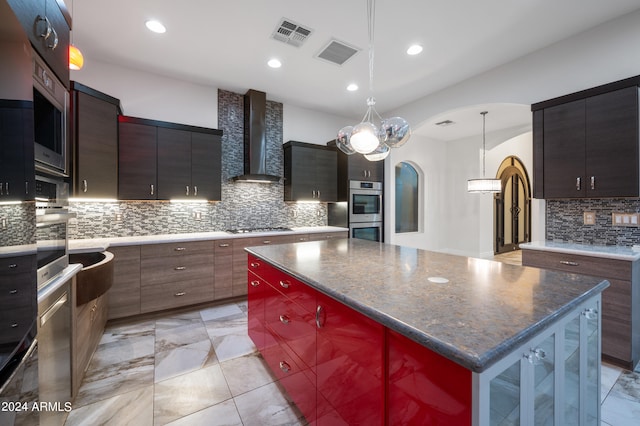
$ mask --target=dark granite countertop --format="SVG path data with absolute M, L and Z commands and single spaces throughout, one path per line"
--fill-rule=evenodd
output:
M 320 291 L 344 303 L 359 312 L 475 372 L 481 372 L 587 299 L 603 291 L 610 283 L 596 278 L 506 264 L 490 260 L 471 258 L 355 239 L 339 239 L 330 241 L 310 242 L 246 248 L 247 251 Z M 442 284 L 440 278 L 445 278 L 449 281 Z

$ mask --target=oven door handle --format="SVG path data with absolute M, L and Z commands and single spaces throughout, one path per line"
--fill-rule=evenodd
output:
M 77 217 L 76 213 L 71 213 L 67 211 L 62 211 L 53 213 L 46 212 L 43 214 L 38 214 L 36 217 L 36 221 L 37 225 L 40 224 L 47 224 L 64 223 L 71 219 Z

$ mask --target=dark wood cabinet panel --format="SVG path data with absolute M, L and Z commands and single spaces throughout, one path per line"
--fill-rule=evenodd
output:
M 638 87 L 630 87 L 597 96 L 591 97 L 586 100 L 586 180 L 587 178 L 586 192 L 588 197 L 633 197 L 639 195 L 639 146 Z
M 120 120 L 119 127 L 118 162 L 119 167 L 118 174 L 118 189 L 119 199 L 128 200 L 152 200 L 157 198 L 157 127 L 142 124 L 125 122 Z
M 348 156 L 348 179 L 351 180 L 370 181 L 381 182 L 384 178 L 384 161 L 375 161 L 373 162 L 368 160 L 362 155 L 357 153 Z
M 546 198 L 579 197 L 585 195 L 584 169 L 585 163 L 585 151 L 584 147 L 585 135 L 585 102 L 582 100 L 544 109 L 544 189 Z
M 192 195 L 191 182 L 191 132 L 180 130 L 158 127 L 157 132 L 157 143 L 158 155 L 157 159 L 158 177 L 158 199 L 165 199 L 182 198 Z
M 73 173 L 74 195 L 80 197 L 117 198 L 118 194 L 118 105 L 79 91 L 73 90 L 73 110 L 74 126 L 73 137 L 75 155 Z
M 221 131 L 217 130 L 137 118 L 120 116 L 119 120 L 120 124 L 120 149 L 119 162 L 120 172 L 119 199 L 156 199 L 160 200 L 181 199 L 194 199 L 221 200 Z
M 70 16 L 63 1 L 51 0 L 28 1 L 24 0 L 7 0 L 23 28 L 34 48 L 65 86 L 69 89 L 69 62 L 68 53 L 70 41 Z M 53 32 L 46 40 L 40 34 L 46 27 L 45 21 L 38 21 L 38 17 L 47 17 Z M 58 44 L 53 47 L 56 40 Z
M 285 201 L 319 201 L 328 202 L 337 201 L 337 154 L 335 148 L 299 142 L 290 141 L 284 145 L 285 165 Z
M 534 196 L 538 198 L 572 198 L 637 197 L 640 193 L 640 165 L 639 92 L 637 79 L 629 79 L 533 105 Z
M 221 147 L 221 137 L 216 135 L 192 132 L 191 137 L 191 182 L 195 196 L 209 200 L 221 200 L 221 160 L 222 156 Z
M 125 246 L 121 247 L 110 247 L 108 250 L 114 254 L 114 281 L 112 287 L 107 294 L 109 307 L 108 312 L 109 319 L 120 318 L 140 314 L 140 298 L 141 276 L 140 266 L 141 264 L 141 251 L 140 246 Z
M 34 177 L 33 130 L 33 115 L 31 103 L 18 101 L 0 101 L 0 201 L 21 201 L 33 199 Z

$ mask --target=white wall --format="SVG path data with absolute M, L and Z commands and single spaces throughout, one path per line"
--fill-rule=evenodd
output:
M 335 139 L 338 130 L 352 122 L 353 121 L 346 118 L 327 114 L 289 104 L 283 104 L 283 143 L 292 140 L 317 144 L 324 145 L 329 141 Z
M 166 121 L 211 128 L 218 128 L 218 88 L 191 83 L 137 70 L 91 60 L 85 62 L 85 66 L 80 71 L 71 71 L 71 79 L 112 96 L 120 99 L 124 114 L 131 116 Z

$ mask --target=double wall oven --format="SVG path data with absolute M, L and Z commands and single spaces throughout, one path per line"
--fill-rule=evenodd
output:
M 383 241 L 383 186 L 382 182 L 359 181 L 350 181 L 349 190 L 349 221 L 350 237 L 370 240 L 379 242 Z

